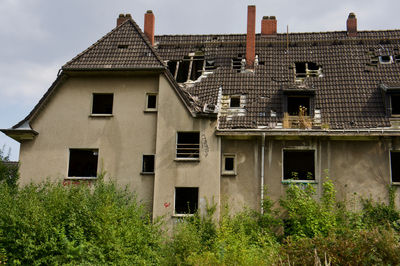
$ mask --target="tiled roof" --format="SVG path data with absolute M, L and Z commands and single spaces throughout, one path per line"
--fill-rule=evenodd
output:
M 389 30 L 387 31 L 359 31 L 356 37 L 348 37 L 346 32 L 299 33 L 278 34 L 274 37 L 256 36 L 256 53 L 259 59 L 259 65 L 255 67 L 254 72 L 242 72 L 232 69 L 232 59 L 245 55 L 246 45 L 246 34 L 224 35 L 170 35 L 156 36 L 157 51 L 163 60 L 180 60 L 190 52 L 203 51 L 206 60 L 213 60 L 217 68 L 211 74 L 185 89 L 198 100 L 198 106 L 210 103 L 217 105 L 219 88 L 222 87 L 222 95 L 246 94 L 245 115 L 228 118 L 224 116 L 219 116 L 219 129 L 246 129 L 262 127 L 272 128 L 283 119 L 283 91 L 298 87 L 306 87 L 315 90 L 313 110 L 320 110 L 322 124 L 326 124 L 333 129 L 376 128 L 391 126 L 385 111 L 384 101 L 379 84 L 400 84 L 400 61 L 389 64 L 381 64 L 375 60 L 380 56 L 389 55 L 393 56 L 400 55 L 400 30 Z M 308 77 L 302 82 L 295 81 L 294 66 L 296 62 L 312 62 L 322 67 L 322 77 Z M 271 117 L 271 110 L 277 114 Z
M 106 35 L 94 44 L 67 63 L 61 68 L 64 70 L 77 70 L 110 69 L 141 69 L 164 68 L 164 64 L 152 47 L 143 33 L 135 22 L 131 19 L 127 19 L 126 21 Z

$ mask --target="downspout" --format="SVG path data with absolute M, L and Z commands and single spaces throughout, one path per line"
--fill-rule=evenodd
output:
M 264 164 L 265 146 L 265 133 L 263 133 L 262 136 L 261 153 L 261 177 L 260 175 L 261 183 L 261 213 L 262 215 L 264 211 L 263 207 L 264 195 Z

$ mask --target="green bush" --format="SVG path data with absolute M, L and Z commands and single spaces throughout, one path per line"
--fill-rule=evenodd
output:
M 3 235 L 0 239 L 0 247 L 4 247 L 8 263 L 30 265 L 79 264 L 158 264 L 159 257 L 162 240 L 159 227 L 152 224 L 149 216 L 136 202 L 136 198 L 129 192 L 119 189 L 112 183 L 105 183 L 100 181 L 91 187 L 84 185 L 74 185 L 67 188 L 60 184 L 43 183 L 38 185 L 32 184 L 14 191 L 5 184 L 0 184 L 0 210 L 7 210 L 0 215 L 0 231 Z
M 9 158 L 10 150 L 6 155 L 4 151 L 5 150 L 5 146 L 3 146 L 0 150 L 0 183 L 5 183 L 11 187 L 16 189 L 19 177 L 19 173 L 18 172 L 19 168 L 19 164 L 9 164 Z

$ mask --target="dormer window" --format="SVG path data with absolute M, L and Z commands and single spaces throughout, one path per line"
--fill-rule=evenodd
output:
M 392 115 L 400 115 L 400 94 L 396 95 L 396 94 L 390 96 L 391 104 Z
M 385 84 L 380 84 L 380 86 L 382 94 L 384 101 L 386 112 L 386 116 L 389 117 L 400 117 L 400 87 L 394 86 L 389 86 Z
M 304 110 L 304 115 L 309 116 L 310 111 L 310 97 L 308 96 L 288 96 L 287 99 L 287 111 L 290 116 L 298 116 L 300 111 L 300 110 Z
M 231 96 L 230 99 L 230 108 L 240 108 L 240 96 Z
M 296 80 L 299 81 L 303 80 L 308 77 L 322 77 L 322 67 L 317 64 L 313 62 L 295 62 L 295 70 Z

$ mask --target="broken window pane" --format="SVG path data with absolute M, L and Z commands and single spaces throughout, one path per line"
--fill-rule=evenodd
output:
M 400 152 L 398 151 L 393 151 L 390 153 L 391 163 L 391 178 L 392 182 L 400 182 Z
M 145 173 L 154 173 L 154 155 L 143 155 L 142 172 Z
M 68 173 L 68 177 L 96 177 L 97 175 L 98 154 L 98 150 L 88 149 L 70 149 L 69 164 Z
M 193 214 L 197 211 L 198 205 L 198 187 L 176 187 L 175 190 L 175 214 Z
M 303 114 L 307 116 L 309 115 L 310 105 L 310 98 L 305 96 L 288 96 L 287 99 L 287 111 L 289 115 L 294 116 L 300 115 L 299 114 L 300 107 L 305 107 L 305 114 Z
M 392 115 L 400 115 L 400 95 L 391 95 L 391 101 Z
M 188 57 L 184 57 L 184 58 L 179 64 L 178 71 L 176 79 L 177 82 L 180 83 L 186 82 L 188 79 L 190 63 L 190 58 Z
M 173 76 L 175 77 L 175 73 L 177 65 L 177 61 L 171 61 L 173 60 L 167 62 L 167 64 L 168 68 L 172 75 Z
M 315 171 L 314 150 L 283 150 L 284 155 L 283 162 L 284 171 L 284 175 L 283 179 L 286 180 L 290 179 L 297 180 L 315 180 Z
M 233 108 L 239 108 L 240 106 L 240 96 L 231 96 L 230 99 L 230 107 Z
M 113 94 L 93 94 L 93 101 L 92 110 L 92 114 L 112 114 L 113 104 Z
M 199 158 L 200 148 L 200 136 L 199 132 L 178 132 L 177 135 L 177 144 L 176 157 L 179 158 Z
M 297 62 L 295 63 L 296 77 L 306 77 L 306 63 L 302 62 Z
M 193 59 L 191 75 L 190 79 L 194 81 L 196 80 L 202 75 L 204 63 L 204 56 L 194 56 Z

